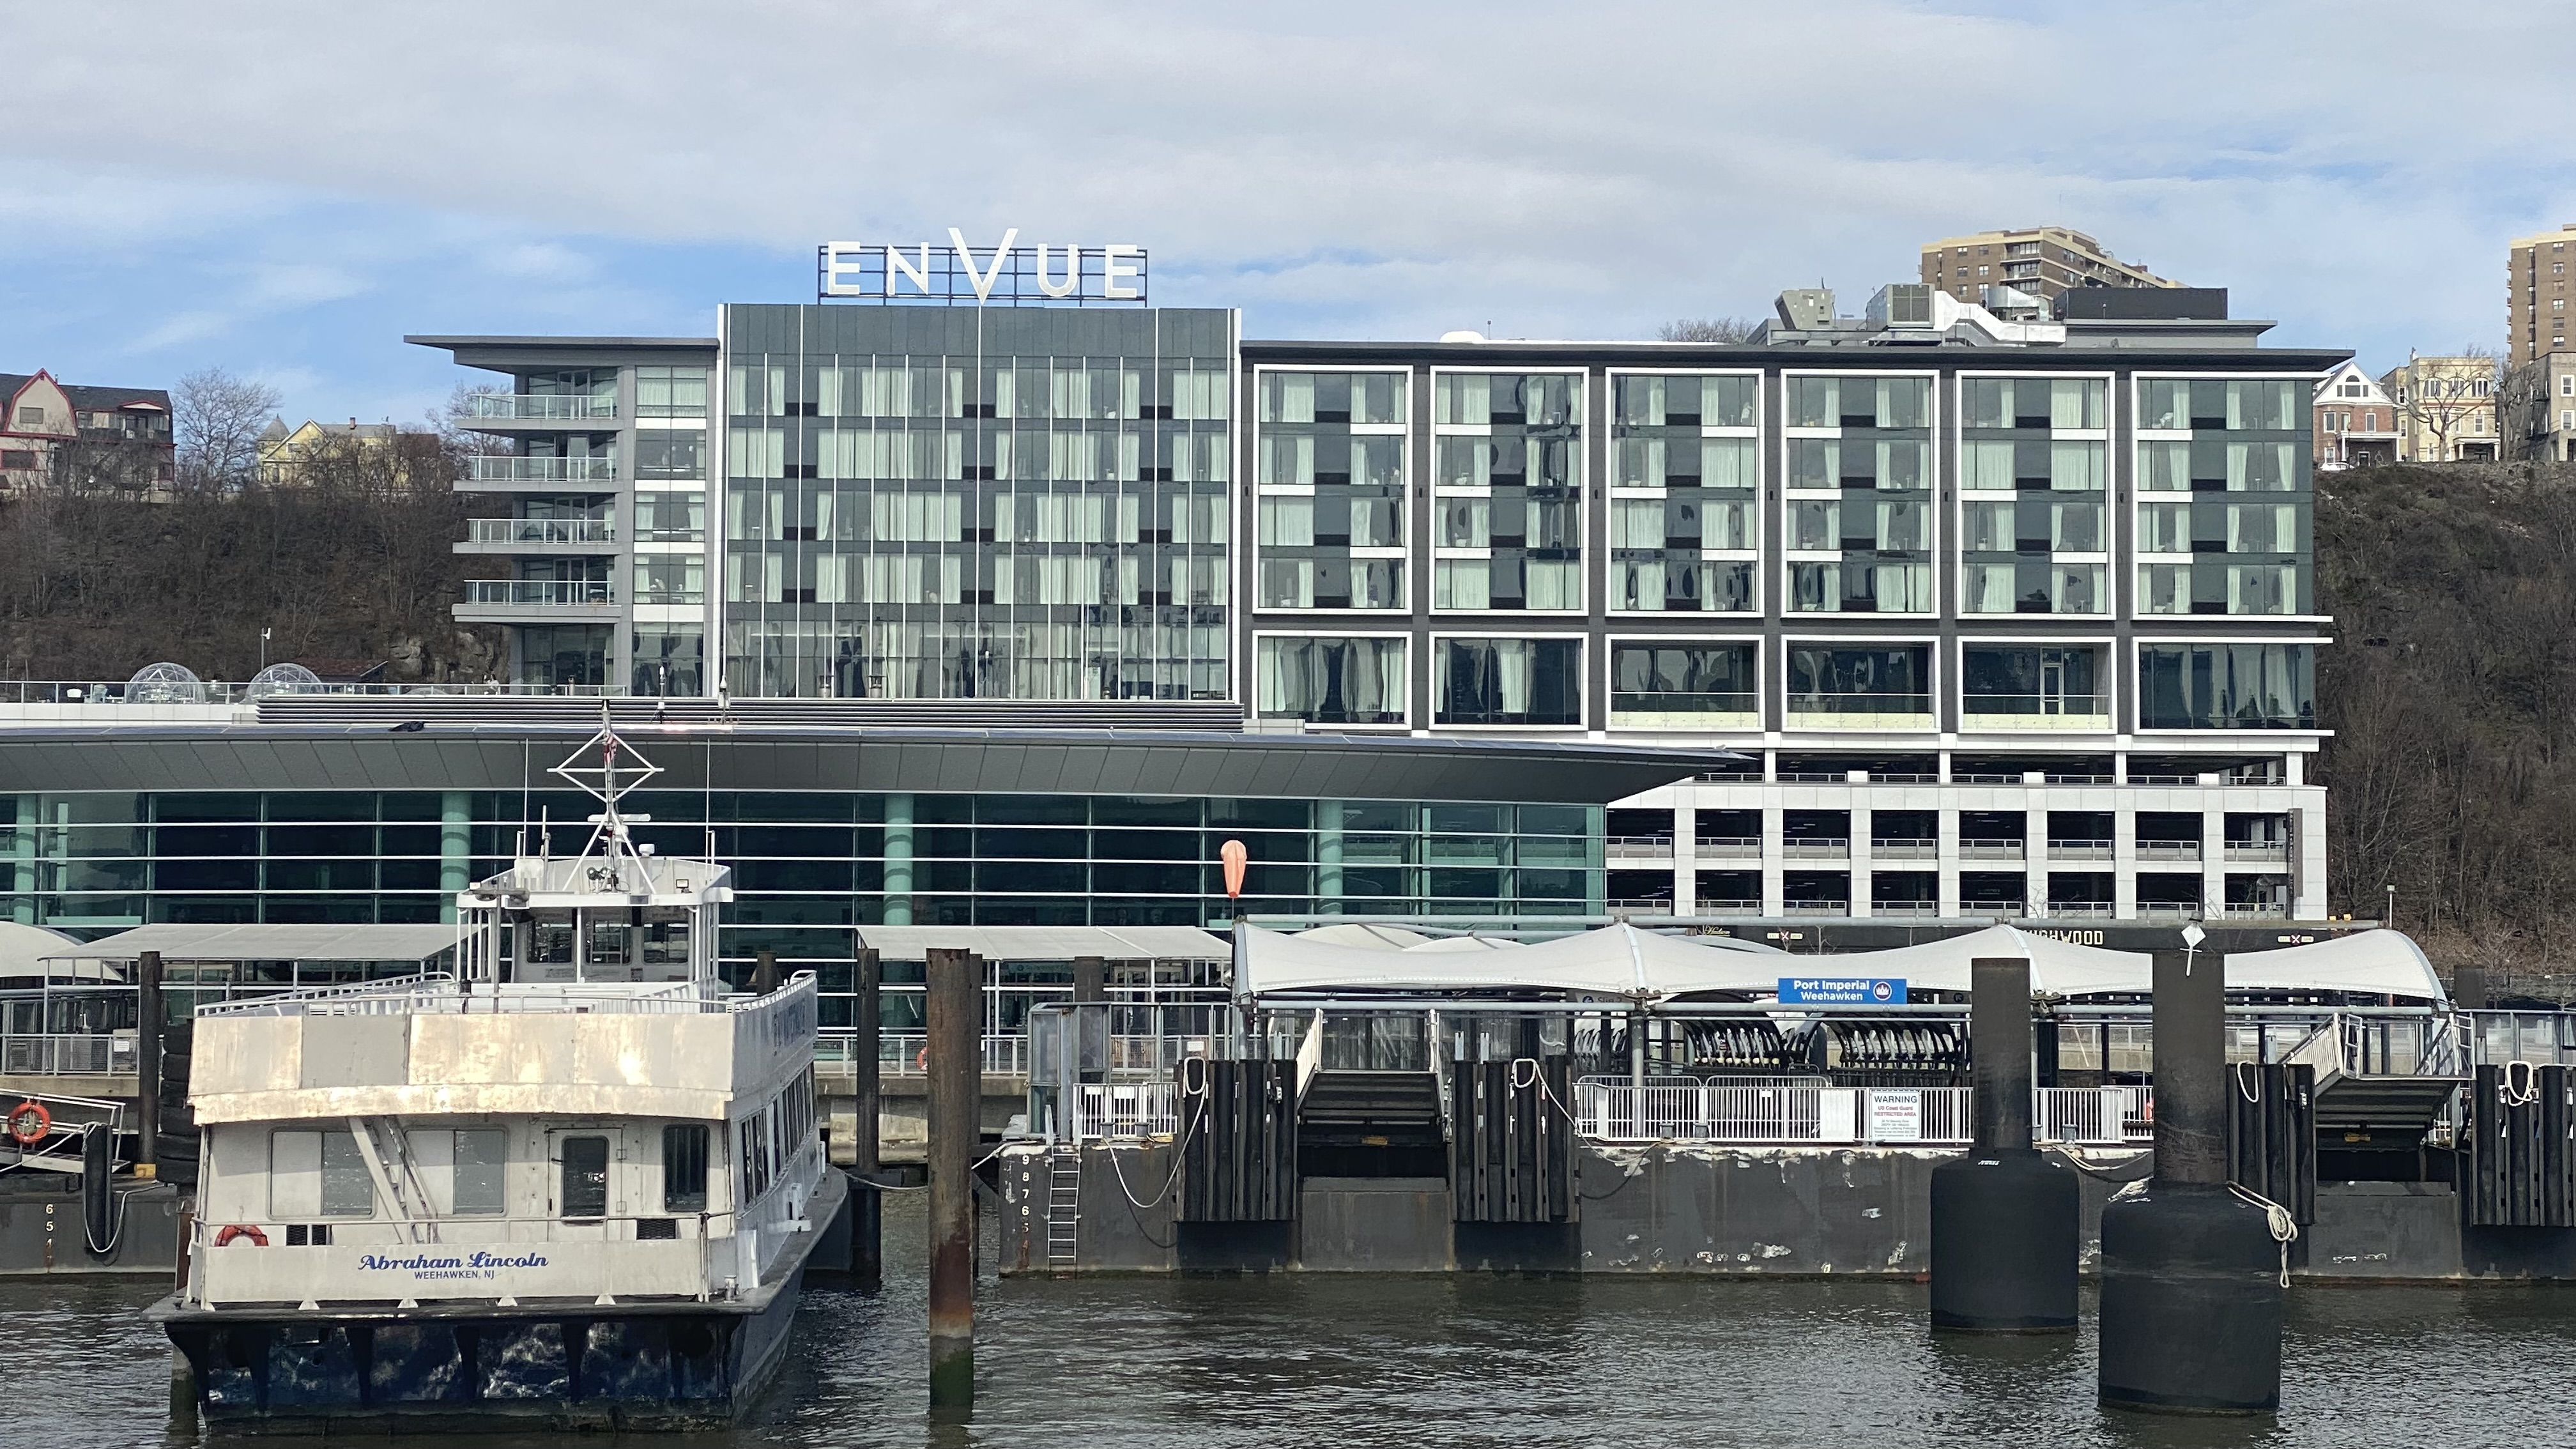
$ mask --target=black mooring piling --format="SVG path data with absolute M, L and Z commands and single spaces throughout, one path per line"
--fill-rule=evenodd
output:
M 851 1275 L 860 1287 L 873 1289 L 882 1282 L 882 1193 L 879 1185 L 881 1101 L 881 962 L 876 948 L 857 950 L 854 966 L 856 994 L 852 1048 L 854 1089 Z
M 930 1404 L 935 1410 L 971 1408 L 974 1392 L 974 1278 L 972 1165 L 981 1134 L 982 959 L 965 950 L 934 948 L 926 952 L 926 988 L 929 1161 L 929 1328 Z
M 1971 1030 L 1975 1112 L 1973 1145 L 1965 1155 L 1934 1168 L 1930 1185 L 1931 1324 L 1938 1331 L 1989 1333 L 2072 1332 L 2077 1322 L 2077 1273 L 2080 1242 L 2079 1189 L 2073 1172 L 2043 1157 L 2032 1146 L 2032 1010 L 2027 959 L 1997 958 L 1972 960 Z
M 2115 1198 L 2103 1211 L 2098 1398 L 2107 1407 L 2185 1414 L 2260 1414 L 2278 1408 L 2282 1317 L 2281 1252 L 2263 1209 L 2231 1192 L 2228 1181 L 2224 1000 L 2221 957 L 2173 951 L 2153 957 L 2154 1173 L 2141 1196 Z

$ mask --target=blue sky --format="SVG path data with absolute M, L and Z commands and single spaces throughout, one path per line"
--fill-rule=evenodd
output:
M 1827 281 L 1852 309 L 1880 282 L 1911 278 L 1922 242 L 1997 225 L 2072 224 L 2170 277 L 2233 289 L 2236 314 L 2279 319 L 2278 342 L 2352 347 L 2375 372 L 2418 350 L 2502 345 L 2505 240 L 2576 220 L 2576 152 L 2565 143 L 2563 57 L 2576 51 L 2576 7 L 2451 3 L 2041 5 L 1990 3 L 1299 5 L 841 3 L 837 0 L 552 0 L 544 6 L 134 1 L 106 37 L 89 6 L 10 6 L 13 83 L 0 91 L 13 163 L 0 171 L 0 372 L 45 367 L 70 380 L 154 386 L 212 364 L 272 381 L 293 416 L 419 419 L 460 376 L 405 332 L 708 333 L 717 301 L 810 298 L 816 241 L 998 237 L 1149 247 L 1158 303 L 1243 306 L 1249 336 L 1420 337 L 1463 326 L 1509 336 L 1642 337 L 1673 316 L 1762 314 L 1781 287 Z

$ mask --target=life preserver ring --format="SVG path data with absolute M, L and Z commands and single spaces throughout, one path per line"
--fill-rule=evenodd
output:
M 927 1049 L 926 1044 L 916 1053 L 916 1069 L 926 1072 L 927 1060 Z
M 218 1247 L 225 1246 L 237 1240 L 246 1238 L 256 1246 L 268 1247 L 268 1240 L 262 1229 L 255 1225 L 243 1224 L 234 1224 L 223 1227 L 215 1237 L 214 1244 Z
M 32 1146 L 44 1140 L 52 1132 L 52 1121 L 49 1112 L 42 1103 L 27 1099 L 11 1110 L 7 1118 L 8 1135 L 22 1146 Z

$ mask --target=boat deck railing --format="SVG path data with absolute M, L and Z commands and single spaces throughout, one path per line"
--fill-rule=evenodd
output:
M 1574 1082 L 1572 1114 L 1578 1135 L 1597 1142 L 1634 1144 L 1958 1146 L 1972 1140 L 1972 1089 L 1967 1087 L 1842 1087 L 1811 1078 L 1619 1078 L 1595 1076 Z M 2145 1087 L 2117 1086 L 2098 1088 L 2041 1088 L 2034 1091 L 2034 1138 L 2037 1142 L 2089 1146 L 2144 1145 L 2152 1140 L 2152 1090 Z
M 747 1012 L 771 1008 L 801 985 L 810 996 L 814 977 L 801 971 L 782 990 L 762 995 L 724 991 L 718 982 L 680 981 L 658 984 L 472 984 L 470 989 L 445 972 L 339 986 L 312 988 L 198 1006 L 199 1018 L 248 1016 L 427 1015 L 530 1013 L 691 1015 Z

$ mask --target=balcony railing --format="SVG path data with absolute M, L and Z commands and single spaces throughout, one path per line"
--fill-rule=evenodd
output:
M 1933 710 L 1930 693 L 1841 692 L 1807 691 L 1788 695 L 1787 710 L 1792 715 L 1927 715 Z
M 516 483 L 614 483 L 618 476 L 616 459 L 612 456 L 562 457 L 529 457 L 510 455 L 478 455 L 468 459 L 467 477 L 470 481 Z
M 2093 839 L 2050 839 L 2047 843 L 2048 854 L 2054 859 L 2069 860 L 2107 861 L 2113 858 L 2114 846 L 2112 841 Z
M 1901 917 L 1933 917 L 1939 915 L 1938 901 L 1915 900 L 1911 901 L 1873 901 L 1870 908 L 1872 916 Z
M 1791 859 L 1845 859 L 1850 854 L 1848 838 L 1790 838 L 1783 841 L 1783 857 Z
M 1645 915 L 1671 915 L 1674 910 L 1674 902 L 1670 897 L 1651 898 L 1613 898 L 1606 901 L 1606 909 L 1616 912 Z
M 1753 714 L 1759 710 L 1759 697 L 1752 693 L 1731 693 L 1639 692 L 1617 691 L 1612 694 L 1611 709 L 1613 714 L 1643 713 L 1673 715 Z
M 1763 904 L 1758 900 L 1699 898 L 1695 902 L 1694 911 L 1701 915 L 1760 915 Z
M 2038 914 L 2041 919 L 2073 918 L 2078 919 L 2112 918 L 2116 913 L 2116 907 L 2112 902 L 2050 902 Z
M 1938 842 L 1934 839 L 1912 838 L 1872 838 L 1871 851 L 1874 858 L 1886 860 L 1928 860 L 1937 858 Z
M 1643 859 L 1648 860 L 1670 860 L 1674 854 L 1674 837 L 1666 836 L 1632 836 L 1610 837 L 1605 841 L 1605 858 L 1617 860 Z
M 1968 715 L 1981 716 L 2053 717 L 2059 716 L 2098 717 L 2109 714 L 2108 696 L 2103 694 L 2063 694 L 2041 695 L 2001 694 L 1969 694 L 1962 697 L 1962 712 Z
M 2197 902 L 2140 902 L 2136 909 L 2136 918 L 2146 920 L 2192 920 L 2201 918 L 2205 912 Z
M 470 419 L 552 421 L 575 421 L 614 419 L 617 415 L 616 399 L 606 396 L 572 395 L 476 394 L 467 399 L 462 415 Z
M 12 1034 L 0 1036 L 0 1072 L 16 1075 L 107 1075 L 136 1071 L 136 1039 L 132 1036 L 81 1034 Z
M 2136 842 L 2136 856 L 2141 860 L 2180 861 L 2198 861 L 2201 857 L 2201 845 L 2199 841 L 2143 840 Z
M 601 519 L 492 518 L 468 520 L 468 541 L 479 544 L 561 546 L 615 543 L 615 531 L 612 521 Z
M 2290 912 L 2287 902 L 2230 902 L 2221 907 L 2221 914 L 2224 918 L 2237 919 L 2285 919 Z
M 477 605 L 564 607 L 613 605 L 615 601 L 612 583 L 605 580 L 468 580 L 465 603 Z
M 1963 838 L 1959 845 L 1959 855 L 1964 860 L 1995 860 L 2018 861 L 2024 859 L 2024 842 L 2019 840 L 1975 839 Z
M 1850 904 L 1847 900 L 1833 899 L 1806 899 L 1784 901 L 1784 914 L 1791 916 L 1825 916 L 1834 917 L 1849 916 Z
M 2288 858 L 2288 846 L 2281 842 L 2227 842 L 2224 847 L 2224 860 L 2231 862 L 2286 862 Z
M 1760 837 L 1698 837 L 1695 841 L 1695 855 L 1701 858 L 1759 859 L 1763 850 Z

